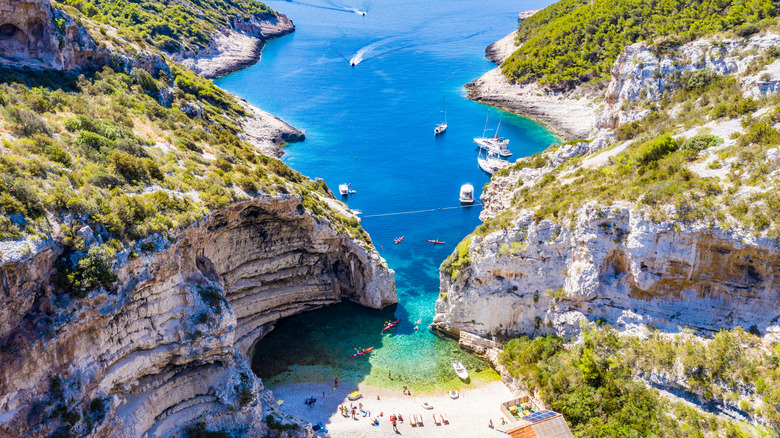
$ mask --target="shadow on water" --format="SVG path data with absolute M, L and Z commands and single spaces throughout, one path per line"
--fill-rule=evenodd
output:
M 356 384 L 362 381 L 371 371 L 370 353 L 356 357 L 350 357 L 359 349 L 373 347 L 377 350 L 382 347 L 384 322 L 393 318 L 394 306 L 381 310 L 368 309 L 351 302 L 345 302 L 325 308 L 308 312 L 287 318 L 278 322 L 276 328 L 257 343 L 253 351 L 252 370 L 269 385 L 279 380 L 301 382 L 331 381 L 336 377 L 345 384 Z

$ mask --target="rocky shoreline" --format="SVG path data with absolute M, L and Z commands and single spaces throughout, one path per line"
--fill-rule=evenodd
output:
M 536 84 L 510 84 L 501 73 L 501 67 L 497 67 L 479 78 L 466 85 L 470 99 L 502 108 L 508 111 L 531 118 L 548 126 L 566 141 L 570 140 L 587 138 L 593 133 L 596 126 L 598 114 L 592 99 L 585 95 L 576 96 L 572 94 L 551 94 Z
M 285 35 L 293 32 L 295 28 L 291 20 L 283 14 L 278 13 L 273 17 L 262 20 L 253 19 L 234 23 L 232 28 L 223 29 L 221 33 L 216 34 L 206 48 L 198 51 L 185 51 L 173 55 L 173 60 L 179 62 L 205 77 L 211 79 L 225 75 L 248 67 L 258 62 L 261 56 L 261 52 L 267 40 Z
M 261 153 L 278 158 L 284 154 L 283 148 L 286 143 L 291 143 L 303 141 L 306 138 L 304 133 L 275 116 L 260 109 L 250 104 L 245 100 L 237 96 L 235 97 L 240 103 L 247 114 L 241 126 L 242 130 L 241 138 L 249 142 L 259 149 Z

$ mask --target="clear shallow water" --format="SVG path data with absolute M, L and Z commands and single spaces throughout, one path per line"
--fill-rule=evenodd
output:
M 434 304 L 438 294 L 438 267 L 459 241 L 478 225 L 479 206 L 441 210 L 437 208 L 457 206 L 460 185 L 470 181 L 479 195 L 489 176 L 478 169 L 472 138 L 482 134 L 489 107 L 467 100 L 464 85 L 495 66 L 484 58 L 484 47 L 515 29 L 518 11 L 546 6 L 550 1 L 449 0 L 445 1 L 386 0 L 382 1 L 266 1 L 269 6 L 288 15 L 296 25 L 296 32 L 268 43 L 259 64 L 217 80 L 217 84 L 306 132 L 307 140 L 286 148 L 285 163 L 308 176 L 324 178 L 334 193 L 339 183 L 349 182 L 357 192 L 347 200 L 351 208 L 363 210 L 363 225 L 395 274 L 400 304 L 380 312 L 345 303 L 287 319 L 258 343 L 252 369 L 270 385 L 333 379 L 391 387 L 407 384 L 422 390 L 454 386 L 460 383 L 449 364 L 455 355 L 472 371 L 472 384 L 496 376 L 483 361 L 459 349 L 455 342 L 435 336 L 427 327 L 434 317 Z M 528 119 L 492 109 L 490 127 L 494 128 L 502 116 L 501 135 L 510 138 L 511 160 L 541 151 L 557 139 L 544 127 Z M 442 96 L 446 96 L 448 130 L 443 136 L 433 137 L 433 127 L 442 120 Z M 389 334 L 379 335 L 384 321 L 400 317 L 404 321 Z M 368 357 L 349 359 L 356 347 L 377 347 Z M 431 212 L 382 216 L 378 214 L 437 209 Z M 431 245 L 426 239 L 441 239 L 447 245 Z M 402 245 L 393 245 L 393 238 L 406 235 Z M 389 381 L 387 371 L 403 377 Z M 352 60 L 363 59 L 356 67 L 349 66 Z M 368 11 L 365 17 L 351 10 Z

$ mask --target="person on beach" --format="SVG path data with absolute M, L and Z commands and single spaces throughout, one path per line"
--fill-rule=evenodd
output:
M 358 407 L 360 411 L 361 409 L 361 411 L 363 410 L 363 406 L 362 403 L 359 403 Z
M 396 419 L 392 417 L 391 416 L 391 421 L 392 427 L 395 432 L 398 432 Z
M 351 413 L 352 419 L 355 419 L 355 416 L 357 411 L 355 407 L 353 407 Z
M 334 381 L 334 387 L 337 388 L 338 386 L 338 382 L 339 384 L 338 378 L 335 378 Z
M 397 374 L 399 375 L 397 377 L 399 381 L 401 378 L 401 374 Z
M 494 428 L 494 426 L 491 418 L 489 421 L 489 428 L 492 428 L 490 429 Z
M 398 421 L 402 423 L 403 421 L 402 415 L 400 413 L 397 418 L 398 418 Z
M 392 377 L 391 372 L 392 371 L 388 370 L 388 378 L 392 380 Z

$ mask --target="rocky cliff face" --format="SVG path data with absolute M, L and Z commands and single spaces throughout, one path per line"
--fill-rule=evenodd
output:
M 291 20 L 283 14 L 277 13 L 278 15 L 261 20 L 253 17 L 249 19 L 233 20 L 232 27 L 223 29 L 221 33 L 216 34 L 204 49 L 196 51 L 188 51 L 174 54 L 173 59 L 180 62 L 205 77 L 210 78 L 218 77 L 244 68 L 254 64 L 260 59 L 261 51 L 267 40 L 285 35 L 293 32 L 295 28 Z
M 69 70 L 80 68 L 88 65 L 105 63 L 110 57 L 110 53 L 104 49 L 100 49 L 84 27 L 75 22 L 73 18 L 61 11 L 52 8 L 49 0 L 0 0 L 0 65 L 4 66 Z
M 754 327 L 762 333 L 780 331 L 780 249 L 770 241 L 747 241 L 697 228 L 681 228 L 675 223 L 654 223 L 628 205 L 599 206 L 590 203 L 579 211 L 575 223 L 568 227 L 549 221 L 535 222 L 530 211 L 521 214 L 509 228 L 470 239 L 468 254 L 471 262 L 453 278 L 441 273 L 441 299 L 437 302 L 434 326 L 455 335 L 461 330 L 484 335 L 507 335 L 556 333 L 569 336 L 578 334 L 581 320 L 604 321 L 624 329 L 648 325 L 672 332 L 686 326 L 705 333 L 725 327 Z
M 565 133 L 567 123 L 579 128 L 581 112 L 594 114 L 595 123 L 576 131 L 587 134 L 591 141 L 577 141 L 547 150 L 535 160 L 494 177 L 482 196 L 482 220 L 497 219 L 503 226 L 468 238 L 458 255 L 459 267 L 443 265 L 441 275 L 441 297 L 436 305 L 434 327 L 457 336 L 461 331 L 484 336 L 555 333 L 571 336 L 578 334 L 581 322 L 602 320 L 626 330 L 646 325 L 673 332 L 689 326 L 702 334 L 737 326 L 756 329 L 762 334 L 780 335 L 780 296 L 778 292 L 780 248 L 775 240 L 759 237 L 737 227 L 718 227 L 651 220 L 641 205 L 631 202 L 602 205 L 584 202 L 573 218 L 558 222 L 533 220 L 534 212 L 517 205 L 518 199 L 547 175 L 562 181 L 575 181 L 577 170 L 598 169 L 630 146 L 630 140 L 604 152 L 603 148 L 616 140 L 613 129 L 644 117 L 651 112 L 635 102 L 659 100 L 664 93 L 678 89 L 688 73 L 706 69 L 717 75 L 735 74 L 746 97 L 762 97 L 777 90 L 779 61 L 764 64 L 769 49 L 780 44 L 777 34 L 763 34 L 740 40 L 694 41 L 657 56 L 644 42 L 628 46 L 614 64 L 612 81 L 599 96 L 585 96 L 587 110 L 572 104 L 570 109 L 563 108 L 571 96 L 530 95 L 534 85 L 513 85 L 504 83 L 496 70 L 471 83 L 471 97 L 535 116 L 537 106 L 543 120 Z M 739 120 L 707 122 L 703 131 L 725 138 L 724 147 L 736 144 L 732 134 L 740 134 Z M 726 187 L 731 186 L 726 171 L 702 170 L 718 151 L 705 151 L 698 163 L 685 164 L 695 173 L 711 178 Z M 548 175 L 564 163 L 580 155 L 584 158 L 570 170 Z M 766 165 L 774 165 L 775 149 L 766 150 Z M 678 134 L 688 138 L 697 134 L 699 126 Z M 549 108 L 561 108 L 557 116 L 551 115 Z
M 287 195 L 273 198 L 262 197 L 232 205 L 168 239 L 158 236 L 147 239 L 140 257 L 128 260 L 129 249 L 118 255 L 114 270 L 118 277 L 115 292 L 96 290 L 80 301 L 58 294 L 47 282 L 60 249 L 54 246 L 25 260 L 0 265 L 3 290 L 0 323 L 0 435 L 42 436 L 68 428 L 78 435 L 124 437 L 177 435 L 185 427 L 204 420 L 211 429 L 230 430 L 241 436 L 310 436 L 310 429 L 275 410 L 275 402 L 249 368 L 246 353 L 280 318 L 348 299 L 376 309 L 396 302 L 393 274 L 375 250 L 336 232 L 327 221 L 312 217 L 301 208 L 299 198 Z M 295 425 L 289 432 L 269 428 L 263 420 L 270 414 L 276 423 Z

